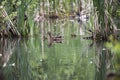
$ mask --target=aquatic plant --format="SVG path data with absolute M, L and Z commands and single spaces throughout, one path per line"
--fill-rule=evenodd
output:
M 26 1 L 22 0 L 3 0 L 1 2 L 0 1 L 1 7 L 2 5 L 5 10 L 5 11 L 8 15 L 6 16 L 10 18 L 9 20 L 13 25 L 14 23 L 14 29 L 16 26 L 16 30 L 11 32 L 15 32 L 15 31 L 19 32 L 19 35 L 24 36 L 31 35 L 35 34 L 32 32 L 35 32 L 33 26 L 34 28 L 34 17 L 36 17 L 36 13 L 38 13 L 40 16 L 48 18 L 56 18 L 54 17 L 59 18 L 57 17 L 66 18 L 63 16 L 68 16 L 66 15 L 72 11 L 74 12 L 77 11 L 78 6 L 75 6 L 75 4 L 79 5 L 81 3 L 76 1 L 78 0 L 61 1 L 63 0 L 33 0 L 35 1 L 31 0 L 24 0 Z M 44 18 L 39 18 L 41 22 L 41 20 Z M 4 17 L 1 15 L 4 13 L 1 13 L 0 16 Z M 6 22 L 5 25 L 2 26 L 5 28 Z M 6 34 L 8 35 L 11 33 Z M 5 20 L 2 21 L 5 22 Z M 36 18 L 35 19 L 36 21 Z M 2 35 L 2 32 L 1 33 Z
M 95 32 L 94 30 L 95 34 L 93 36 L 99 39 L 100 38 L 96 35 L 100 34 L 102 36 L 100 36 L 103 41 L 104 39 L 107 40 L 109 35 L 114 34 L 115 36 L 115 38 L 117 38 L 116 35 L 117 34 L 116 31 L 118 30 L 116 25 L 114 21 L 113 20 L 112 16 L 114 9 L 113 7 L 116 5 L 113 5 L 117 2 L 116 1 L 110 0 L 111 1 L 105 0 L 101 0 L 103 1 L 97 0 L 93 0 L 94 8 L 95 12 L 96 16 L 95 14 L 95 20 L 94 18 L 95 22 L 94 28 Z
M 62 0 L 24 0 L 2 0 L 0 3 L 4 8 L 6 11 L 6 12 L 10 18 L 11 21 L 15 26 L 17 30 L 20 34 L 22 36 L 24 36 L 33 35 L 35 31 L 34 28 L 36 23 L 36 21 L 38 25 L 45 17 L 47 20 L 51 18 L 52 19 L 56 19 L 67 18 L 72 17 L 73 19 L 76 15 L 80 15 L 85 14 L 89 15 L 90 14 L 86 11 L 89 11 L 92 4 L 92 0 L 91 1 L 85 0 L 84 1 L 80 0 L 66 0 L 68 1 Z M 97 34 L 101 34 L 106 37 L 110 35 L 108 34 L 114 34 L 117 27 L 115 26 L 115 22 L 113 20 L 112 15 L 115 10 L 119 16 L 119 11 L 120 10 L 116 9 L 116 1 L 110 0 L 110 2 L 107 0 L 103 1 L 105 0 L 99 1 L 101 0 L 93 0 L 94 12 L 95 13 L 94 20 L 95 20 L 93 32 L 94 32 L 94 35 L 92 35 L 97 37 Z M 39 30 L 39 26 L 38 28 L 37 30 Z M 104 35 L 102 34 L 105 33 Z M 94 15 L 93 13 L 92 15 Z M 36 31 L 38 32 L 40 31 Z

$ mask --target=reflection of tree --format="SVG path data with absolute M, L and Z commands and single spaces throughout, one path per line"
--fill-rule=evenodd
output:
M 3 38 L 0 39 L 0 45 L 1 43 L 0 48 L 0 66 L 3 67 L 1 66 L 5 67 L 9 60 L 11 55 L 12 55 L 13 51 L 15 47 L 16 41 L 16 39 L 14 40 L 7 39 Z

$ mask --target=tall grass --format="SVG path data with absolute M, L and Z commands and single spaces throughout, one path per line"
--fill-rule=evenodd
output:
M 115 25 L 114 20 L 113 22 L 113 17 L 112 16 L 114 8 L 113 9 L 115 2 L 116 1 L 110 0 L 111 1 L 105 0 L 100 1 L 102 0 L 93 0 L 94 8 L 95 12 L 97 16 L 95 18 L 96 22 L 95 20 L 95 24 L 97 23 L 99 24 L 95 25 L 95 29 L 96 28 L 98 28 L 100 33 L 103 35 L 103 33 L 105 37 L 109 36 L 110 34 L 114 34 L 114 33 L 117 28 Z
M 21 1 L 13 0 L 5 0 L 0 3 L 5 7 L 5 8 L 8 14 L 11 18 L 12 20 L 16 15 L 17 17 L 17 21 L 15 23 L 17 27 L 17 28 L 23 37 L 24 36 L 31 34 L 32 35 L 34 31 L 34 28 L 32 27 L 36 27 L 34 25 L 34 17 L 36 16 L 36 12 L 37 13 L 41 14 L 39 15 L 40 17 L 43 16 L 43 18 L 49 18 L 50 16 L 55 17 L 60 17 L 64 18 L 63 16 L 75 15 L 75 13 L 80 11 L 80 7 L 81 7 L 85 8 L 84 7 L 90 8 L 89 7 L 88 5 L 88 7 L 87 6 L 86 2 L 87 3 L 91 4 L 89 3 L 92 1 L 83 0 L 85 1 L 75 0 L 19 0 Z M 105 31 L 107 36 L 108 35 L 111 29 L 112 26 L 112 30 L 115 26 L 113 27 L 114 22 L 111 23 L 111 18 L 112 20 L 111 16 L 114 9 L 112 7 L 115 5 L 111 4 L 116 1 L 110 0 L 110 2 L 106 1 L 108 0 L 103 1 L 105 0 L 100 1 L 102 0 L 93 0 L 93 3 L 95 11 L 98 16 L 98 23 L 100 24 L 96 26 L 99 26 L 101 33 L 103 30 L 103 34 Z M 27 15 L 27 20 L 25 20 L 25 15 Z M 17 15 L 13 13 L 13 12 L 17 13 Z M 39 22 L 43 19 L 41 17 L 41 20 Z M 11 15 L 15 15 L 13 16 L 11 16 Z M 112 32 L 114 32 L 113 30 Z
M 70 13 L 70 12 L 73 13 L 70 11 L 76 12 L 78 8 L 78 6 L 80 3 L 78 0 L 67 0 L 69 1 L 63 0 L 18 0 L 20 1 L 14 0 L 2 0 L 0 3 L 6 10 L 7 13 L 10 17 L 15 25 L 22 36 L 27 36 L 25 35 L 33 34 L 34 30 L 33 31 L 34 27 L 33 29 L 34 25 L 34 16 L 35 16 L 37 12 L 41 14 L 43 15 L 41 16 L 45 16 L 49 17 L 50 15 L 53 16 L 54 16 L 54 15 L 63 17 L 64 14 L 64 16 L 66 15 Z M 27 15 L 27 19 L 28 19 L 30 20 L 25 20 L 25 15 Z M 77 6 L 75 6 L 76 4 Z M 15 18 L 15 22 L 14 20 Z

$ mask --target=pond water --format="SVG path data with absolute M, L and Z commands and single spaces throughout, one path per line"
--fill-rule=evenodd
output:
M 110 54 L 110 51 L 109 51 L 104 47 L 102 43 L 97 44 L 92 42 L 91 40 L 87 40 L 83 39 L 83 35 L 87 35 L 87 34 L 83 32 L 86 27 L 83 23 L 74 22 L 69 20 L 67 21 L 47 21 L 44 23 L 41 22 L 37 27 L 40 27 L 40 34 L 33 37 L 16 39 L 0 39 L 0 66 L 0 80 L 105 80 L 106 73 L 112 69 L 114 68 L 111 64 L 111 58 L 110 60 L 111 55 L 105 55 L 108 53 Z M 50 31 L 53 36 L 61 37 L 56 39 L 61 42 L 54 41 L 50 43 L 47 36 L 50 36 L 46 33 Z

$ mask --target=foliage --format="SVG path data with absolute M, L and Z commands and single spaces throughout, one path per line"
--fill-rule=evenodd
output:
M 114 53 L 120 54 L 120 50 L 119 47 L 120 49 L 120 45 L 119 41 L 115 40 L 114 40 L 113 36 L 110 36 L 110 42 L 108 42 L 107 41 L 106 46 L 111 49 Z
M 77 11 L 77 8 L 79 7 L 75 6 L 76 5 L 74 4 L 79 5 L 79 1 L 78 3 L 77 0 L 62 1 L 63 0 L 3 0 L 0 2 L 1 6 L 3 6 L 4 7 L 8 15 L 17 28 L 21 34 L 22 36 L 33 35 L 33 32 L 35 32 L 33 27 L 34 27 L 35 22 L 34 19 L 35 15 L 36 17 L 36 13 L 40 13 L 41 15 L 39 16 L 43 16 L 44 15 L 49 17 L 50 16 L 55 16 L 53 15 L 59 16 L 57 15 L 62 16 L 64 15 L 62 14 L 66 14 L 72 11 Z
M 118 73 L 119 73 L 120 67 L 120 61 L 119 63 L 120 59 L 120 42 L 118 40 L 114 40 L 113 36 L 110 36 L 110 42 L 108 42 L 106 43 L 106 47 L 110 49 L 114 54 L 114 58 L 112 62 L 114 63 L 115 72 Z

